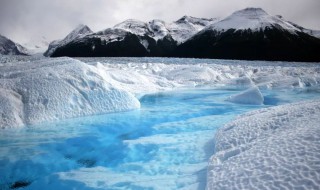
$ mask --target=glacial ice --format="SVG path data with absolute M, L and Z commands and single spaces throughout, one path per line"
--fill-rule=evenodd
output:
M 320 186 L 319 161 L 319 128 L 320 100 L 314 100 L 267 108 L 240 115 L 237 119 L 220 128 L 212 142 L 214 130 L 230 119 L 230 111 L 224 107 L 237 108 L 232 114 L 242 113 L 258 106 L 237 105 L 224 101 L 229 95 L 233 94 L 229 100 L 238 103 L 260 104 L 264 103 L 263 107 L 268 107 L 272 98 L 272 89 L 283 93 L 272 100 L 283 103 L 287 101 L 286 92 L 295 92 L 298 96 L 289 98 L 291 102 L 308 98 L 307 94 L 320 92 L 320 67 L 318 63 L 302 63 L 234 61 L 228 60 L 142 58 L 81 58 L 77 60 L 71 58 L 0 57 L 0 127 L 8 128 L 48 121 L 97 114 L 136 109 L 140 107 L 140 102 L 156 101 L 149 93 L 194 87 L 208 87 L 220 95 L 206 94 L 204 89 L 200 94 L 172 99 L 176 103 L 192 103 L 187 107 L 176 107 L 171 101 L 168 107 L 174 110 L 169 117 L 164 108 L 156 111 L 162 113 L 164 123 L 152 125 L 148 135 L 135 136 L 129 126 L 133 119 L 129 117 L 122 127 L 114 131 L 104 123 L 96 127 L 98 135 L 81 138 L 81 133 L 89 132 L 87 125 L 57 126 L 51 128 L 59 128 L 70 132 L 66 137 L 72 137 L 61 144 L 54 141 L 65 136 L 55 131 L 46 136 L 40 131 L 35 130 L 28 142 L 23 139 L 18 143 L 32 142 L 40 136 L 51 147 L 50 140 L 58 144 L 47 149 L 56 151 L 54 156 L 58 157 L 67 153 L 65 146 L 72 140 L 81 142 L 78 147 L 71 147 L 71 152 L 76 150 L 82 153 L 83 143 L 99 137 L 98 145 L 86 146 L 86 155 L 93 155 L 101 165 L 89 165 L 61 170 L 63 166 L 55 168 L 57 172 L 33 182 L 29 187 L 39 188 L 51 183 L 53 188 L 73 184 L 80 188 L 104 188 L 113 187 L 121 189 L 127 186 L 160 189 L 165 185 L 169 187 L 183 187 L 187 189 L 199 189 L 199 180 L 205 173 L 207 156 L 200 147 L 206 147 L 206 153 L 213 154 L 210 159 L 207 176 L 207 189 L 274 189 L 278 187 L 290 188 L 315 189 Z M 124 152 L 132 162 L 122 164 L 119 170 L 113 170 L 107 167 L 106 161 L 99 151 L 92 153 L 88 149 L 104 149 L 106 144 L 115 140 L 98 130 L 112 130 L 121 141 L 121 148 L 108 147 L 117 150 L 111 158 L 119 157 L 118 150 Z M 31 148 L 31 143 L 20 147 L 15 153 L 29 159 L 36 154 L 40 161 L 53 161 Z M 153 155 L 156 160 L 141 161 L 141 150 Z M 2 155 L 8 155 L 5 159 L 16 161 L 10 153 L 13 147 L 3 148 Z M 76 154 L 76 163 L 66 159 L 64 163 L 76 164 L 83 161 L 83 155 Z M 155 110 L 149 110 L 148 120 L 156 123 Z M 140 112 L 147 111 L 141 109 L 135 118 L 141 122 Z M 3 161 L 3 167 L 14 173 L 8 165 Z M 139 124 L 138 129 L 146 133 L 144 126 Z M 109 116 L 114 123 L 118 123 L 118 118 Z M 161 159 L 168 163 L 159 166 Z M 12 132 L 4 130 L 3 136 Z M 179 166 L 183 158 L 186 164 Z M 18 177 L 26 174 L 17 172 Z M 126 113 L 121 113 L 122 117 L 127 117 Z M 20 138 L 18 131 L 15 138 Z M 8 172 L 5 179 L 10 179 Z M 179 176 L 177 180 L 171 176 Z
M 186 88 L 202 86 L 222 87 L 240 89 L 246 89 L 257 85 L 261 89 L 278 89 L 319 90 L 320 78 L 320 70 L 318 64 L 290 63 L 254 62 L 223 60 L 174 59 L 154 58 L 81 58 L 77 60 L 69 58 L 61 58 L 55 59 L 36 57 L 25 58 L 19 57 L 9 57 L 2 56 L 0 68 L 0 83 L 2 102 L 7 102 L 6 93 L 16 94 L 6 105 L 1 107 L 2 116 L 1 128 L 8 127 L 14 127 L 48 121 L 88 115 L 128 110 L 139 108 L 139 103 L 137 99 L 145 94 L 181 88 Z M 257 91 L 256 91 L 239 96 L 233 97 L 230 101 L 254 104 L 262 104 L 263 99 Z M 243 102 L 249 95 L 255 95 L 255 99 L 250 99 L 251 102 Z
M 264 100 L 264 98 L 262 94 L 257 86 L 250 88 L 238 94 L 230 96 L 227 100 L 228 101 L 235 103 L 244 104 L 261 105 L 263 104 Z
M 210 159 L 207 177 L 207 189 L 277 189 L 281 187 L 285 189 L 318 189 L 320 185 L 320 168 L 319 164 L 320 152 L 320 127 L 319 129 L 320 100 L 306 101 L 257 110 L 240 116 L 235 120 L 221 128 L 217 132 L 215 136 L 215 153 Z
M 0 90 L 0 96 L 1 128 L 8 128 L 54 120 L 97 114 L 135 109 L 140 107 L 139 101 L 131 94 L 125 91 L 121 90 L 110 84 L 101 77 L 93 67 L 76 60 L 69 58 L 61 58 L 57 59 L 50 59 L 21 64 L 6 66 L 1 67 Z

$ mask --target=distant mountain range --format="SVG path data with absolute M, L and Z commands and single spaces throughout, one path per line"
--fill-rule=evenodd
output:
M 297 61 L 320 61 L 320 31 L 306 29 L 279 16 L 271 16 L 260 8 L 247 8 L 235 12 L 229 16 L 223 19 L 213 18 L 214 19 L 197 18 L 189 16 L 185 16 L 176 21 L 169 23 L 159 20 L 153 20 L 149 22 L 144 22 L 130 19 L 118 24 L 113 27 L 97 32 L 93 32 L 88 26 L 80 25 L 63 39 L 54 41 L 50 43 L 48 48 L 44 55 L 54 57 L 64 56 L 77 57 L 93 57 L 97 56 L 116 57 L 139 57 L 143 56 L 166 57 L 214 58 L 215 59 L 227 59 Z
M 54 57 L 59 56 L 135 56 L 133 57 L 142 56 L 168 56 L 181 44 L 187 40 L 193 35 L 202 30 L 206 26 L 217 20 L 215 19 L 203 19 L 185 16 L 180 19 L 172 23 L 168 24 L 160 20 L 153 20 L 147 23 L 130 19 L 105 30 L 94 33 L 86 26 L 80 26 L 69 34 L 65 39 L 60 42 L 55 42 L 51 43 L 48 50 L 45 55 Z M 77 31 L 86 31 L 85 35 Z M 73 38 L 68 38 L 68 36 L 73 36 Z

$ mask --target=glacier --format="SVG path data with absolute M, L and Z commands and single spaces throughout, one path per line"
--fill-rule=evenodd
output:
M 247 90 L 257 85 L 257 89 L 228 97 L 229 101 L 241 103 L 263 104 L 263 96 L 258 89 L 280 89 L 285 88 L 301 90 L 318 90 L 320 81 L 319 68 L 317 64 L 291 63 L 282 62 L 276 63 L 261 61 L 257 62 L 235 61 L 229 60 L 169 59 L 169 63 L 166 58 L 81 58 L 77 59 L 67 58 L 56 58 L 34 57 L 19 59 L 20 58 L 9 58 L 2 55 L 0 71 L 1 102 L 5 102 L 1 108 L 1 128 L 14 127 L 33 124 L 42 122 L 76 117 L 97 114 L 135 109 L 139 108 L 139 98 L 146 94 L 177 89 L 190 88 L 205 86 L 216 86 Z M 255 98 L 247 98 L 251 95 Z
M 0 128 L 19 127 L 34 124 L 42 122 L 82 116 L 135 109 L 140 108 L 140 103 L 133 95 L 128 92 L 118 89 L 110 84 L 100 76 L 96 69 L 79 61 L 68 58 L 62 58 L 58 59 L 53 59 L 37 61 L 30 63 L 26 63 L 7 65 L 1 67 L 0 88 L 0 98 L 1 106 L 0 110 L 1 116 Z
M 241 104 L 247 104 L 258 105 L 262 105 L 264 101 L 264 98 L 261 92 L 257 86 L 250 88 L 238 94 L 233 95 L 228 98 L 227 97 L 227 102 L 228 101 Z
M 320 145 L 319 126 L 320 102 L 318 98 L 317 100 L 307 101 L 253 111 L 240 116 L 235 120 L 221 128 L 216 132 L 214 145 L 215 147 L 215 153 L 210 159 L 208 168 L 207 185 L 207 190 L 216 189 L 276 189 L 280 188 L 291 189 L 318 189 L 320 185 L 319 179 L 320 175 L 319 171 Z
M 320 103 L 317 97 L 320 92 L 320 67 L 318 63 L 250 61 L 197 59 L 161 58 L 61 58 L 0 56 L 0 117 L 1 139 L 4 144 L 0 149 L 0 170 L 5 169 L 5 182 L 16 184 L 9 176 L 18 176 L 13 180 L 25 179 L 24 176 L 31 176 L 30 188 L 39 188 L 51 184 L 51 188 L 67 188 L 71 186 L 84 189 L 105 188 L 123 189 L 127 187 L 162 189 L 164 185 L 172 189 L 223 189 L 264 189 L 281 187 L 288 188 L 315 189 L 319 186 L 319 126 Z M 37 176 L 27 169 L 29 165 L 36 171 L 44 171 L 45 176 Z M 55 163 L 61 156 L 63 161 L 44 169 L 46 163 Z M 17 128 L 28 132 L 25 138 L 18 130 L 9 128 Z M 122 161 L 115 160 L 125 155 Z M 38 145 L 36 139 L 42 137 Z M 145 108 L 140 105 L 152 105 Z M 142 125 L 135 126 L 135 121 Z M 116 147 L 111 146 L 115 140 Z M 45 154 L 49 150 L 54 153 Z M 119 168 L 111 168 L 119 164 Z M 4 146 L 9 142 L 9 148 Z M 206 159 L 210 157 L 208 165 Z

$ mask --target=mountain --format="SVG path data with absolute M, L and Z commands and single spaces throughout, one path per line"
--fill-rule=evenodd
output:
M 21 45 L 12 41 L 9 39 L 1 35 L 0 36 L 0 54 L 7 55 L 27 55 L 28 53 L 27 49 L 25 48 Z
M 46 56 L 51 56 L 54 51 L 59 47 L 63 46 L 68 43 L 72 41 L 73 40 L 80 38 L 88 34 L 93 33 L 91 29 L 88 26 L 80 24 L 81 25 L 79 25 L 67 35 L 64 39 L 60 40 L 56 40 L 50 43 L 48 48 L 46 52 L 43 54 Z
M 122 29 L 134 34 L 141 36 L 147 35 L 152 38 L 156 41 L 163 38 L 168 35 L 175 41 L 179 44 L 182 43 L 193 35 L 201 30 L 206 26 L 212 23 L 218 19 L 209 19 L 199 18 L 188 16 L 184 16 L 177 21 L 168 24 L 161 20 L 152 20 L 146 23 L 141 21 L 130 19 L 123 22 L 114 26 L 114 28 Z
M 263 10 L 259 8 L 248 8 L 236 12 L 222 20 L 208 26 L 179 46 L 175 52 L 175 56 L 180 57 L 214 58 L 221 59 L 265 60 L 298 61 L 320 61 L 320 39 L 313 36 L 310 32 L 305 29 L 285 20 L 280 16 L 272 16 L 268 14 Z
M 70 38 L 66 37 L 64 41 L 59 41 L 58 45 L 52 44 L 53 48 L 49 48 L 47 55 L 54 57 L 63 56 L 70 56 L 75 57 L 88 56 L 92 57 L 97 56 L 127 56 L 138 57 L 143 56 L 166 57 L 183 57 L 204 58 L 227 59 L 258 60 L 285 61 L 320 61 L 320 46 L 319 31 L 309 30 L 295 24 L 284 19 L 280 16 L 272 16 L 267 13 L 261 8 L 248 8 L 234 12 L 229 16 L 223 19 L 208 19 L 185 16 L 176 21 L 169 23 L 159 20 L 153 20 L 146 22 L 130 19 L 118 24 L 111 28 L 95 33 L 90 32 Z
M 185 16 L 180 19 L 172 23 L 168 24 L 160 20 L 152 20 L 148 22 L 143 22 L 138 20 L 130 19 L 116 25 L 112 28 L 109 28 L 105 30 L 80 37 L 62 45 L 55 49 L 51 53 L 46 55 L 55 57 L 58 56 L 168 56 L 173 53 L 177 46 L 186 40 L 209 24 L 217 20 L 215 19 L 205 19 Z
M 289 21 L 288 22 L 297 28 L 298 28 L 302 31 L 308 34 L 317 38 L 320 38 L 320 30 L 315 30 L 307 29 L 303 27 Z M 280 18 L 282 18 L 281 15 Z
M 183 17 L 176 21 L 168 25 L 168 28 L 172 37 L 180 44 L 184 42 L 188 39 L 195 34 L 200 31 L 208 25 L 216 22 L 220 19 L 216 18 L 207 19 L 205 18 L 199 18 L 188 16 L 183 16 Z

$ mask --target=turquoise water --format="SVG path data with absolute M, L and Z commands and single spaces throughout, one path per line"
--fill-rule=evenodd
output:
M 12 130 L 3 130 L 0 134 L 0 189 L 17 189 L 21 188 L 28 189 L 204 189 L 206 181 L 206 169 L 207 161 L 214 152 L 214 135 L 216 130 L 240 114 L 255 109 L 288 103 L 317 97 L 319 93 L 306 91 L 302 92 L 290 90 L 278 91 L 262 91 L 265 98 L 264 105 L 259 106 L 238 104 L 223 101 L 229 96 L 239 92 L 234 89 L 192 89 L 146 95 L 140 99 L 141 109 L 133 111 L 109 114 L 73 119 Z

